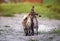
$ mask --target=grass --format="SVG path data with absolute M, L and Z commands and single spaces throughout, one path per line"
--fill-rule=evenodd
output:
M 55 30 L 54 33 L 60 34 L 60 30 Z
M 58 29 L 59 30 L 54 30 L 54 31 L 49 34 L 52 34 L 54 33 L 60 36 L 60 30 Z
M 16 4 L 12 3 L 13 4 L 9 3 L 10 4 L 0 4 L 0 13 L 3 13 L 1 14 L 0 15 L 9 16 L 10 15 L 11 16 L 17 13 L 21 13 L 19 14 L 24 13 L 28 13 L 30 9 L 31 5 L 32 4 L 26 4 L 20 3 Z
M 19 14 L 24 13 L 29 13 L 33 4 L 31 3 L 16 3 L 18 4 L 12 3 L 7 3 L 9 4 L 2 3 L 4 4 L 0 4 L 0 16 L 12 16 L 17 13 Z M 43 16 L 41 17 L 47 17 L 51 19 L 60 19 L 60 6 L 56 5 L 49 5 L 51 4 L 47 5 L 43 5 L 35 3 L 34 5 L 35 7 L 35 11 L 40 14 Z

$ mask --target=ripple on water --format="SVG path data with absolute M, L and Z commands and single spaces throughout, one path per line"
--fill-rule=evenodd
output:
M 27 41 L 31 39 L 32 40 L 36 39 L 40 41 L 49 41 L 49 40 L 47 40 L 49 38 L 49 39 L 54 39 L 52 41 L 54 41 L 56 39 L 56 41 L 58 40 L 60 40 L 59 38 L 60 38 L 60 37 L 56 36 L 56 35 L 54 36 L 54 34 L 53 35 L 49 35 L 49 34 L 42 34 L 42 35 L 41 34 L 37 36 L 32 36 L 30 37 L 30 36 L 27 36 L 28 37 L 24 36 L 23 26 L 22 26 L 22 23 L 21 23 L 24 18 L 25 15 L 24 14 L 18 15 L 16 17 L 0 17 L 0 32 L 1 34 L 0 35 L 1 38 L 0 39 L 1 41 L 17 41 L 18 40 L 18 41 Z M 60 27 L 59 25 L 60 25 L 60 20 L 47 20 L 47 19 L 42 19 L 40 18 L 38 19 L 39 28 L 38 29 L 39 32 L 47 32 L 50 31 L 57 29 Z M 51 38 L 50 36 L 52 36 Z M 56 37 L 54 38 L 54 37 Z M 33 38 L 35 38 L 33 39 Z M 50 37 L 50 38 L 49 37 Z M 58 38 L 57 37 L 58 37 Z

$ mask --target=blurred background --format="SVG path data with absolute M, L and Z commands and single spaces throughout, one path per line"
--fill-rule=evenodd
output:
M 15 14 L 28 13 L 29 13 L 32 6 L 33 4 L 35 7 L 35 11 L 42 15 L 42 17 L 47 17 L 53 19 L 60 19 L 60 0 L 0 0 L 0 16 L 13 16 Z
M 60 41 L 60 0 L 0 0 L 0 41 Z M 42 16 L 43 17 L 37 17 L 38 21 L 38 27 L 39 25 L 38 31 L 38 35 L 30 36 L 32 37 L 28 36 L 26 36 L 28 37 L 24 36 L 24 30 L 22 25 L 23 17 L 30 13 L 31 9 L 34 4 L 35 8 L 35 12 L 36 12 Z

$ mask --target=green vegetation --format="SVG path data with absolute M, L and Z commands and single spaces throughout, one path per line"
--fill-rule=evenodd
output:
M 7 4 L 0 4 L 0 15 L 7 16 L 11 16 L 17 13 L 17 14 L 20 13 L 18 14 L 24 13 L 28 13 L 29 12 L 32 5 L 30 4 L 18 3 L 19 4 L 9 3 Z
M 55 30 L 54 33 L 56 33 L 60 35 L 60 30 Z
M 12 3 L 7 3 L 9 4 L 2 3 L 4 4 L 0 4 L 0 16 L 13 16 L 15 14 L 28 13 L 29 13 L 33 4 L 31 3 L 16 3 L 18 4 Z M 53 19 L 60 19 L 60 7 L 59 9 L 60 6 L 56 5 L 52 5 L 54 4 L 50 5 L 52 4 L 46 5 L 36 4 L 35 2 L 34 7 L 35 5 L 35 11 L 38 13 L 42 15 L 42 17 L 47 17 Z

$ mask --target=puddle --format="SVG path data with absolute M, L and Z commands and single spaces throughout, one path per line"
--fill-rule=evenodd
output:
M 24 36 L 24 31 L 23 31 L 22 21 L 25 17 L 24 16 L 26 16 L 25 14 L 21 14 L 19 15 L 19 14 L 15 15 L 15 17 L 0 17 L 0 36 L 1 38 L 0 38 L 0 41 L 17 41 L 18 40 L 18 41 L 29 41 L 30 38 L 34 40 L 35 38 L 38 39 L 38 41 L 51 41 L 49 40 L 50 38 L 49 38 L 50 36 L 54 37 L 52 38 L 52 41 L 57 41 L 58 40 L 59 41 L 60 40 L 60 36 L 58 36 L 54 34 L 51 34 L 51 35 L 48 34 L 42 34 L 37 36 L 31 36 L 31 37 L 30 36 Z M 39 32 L 49 32 L 49 31 L 52 31 L 57 29 L 60 29 L 59 27 L 60 27 L 60 20 L 49 20 L 49 19 L 38 18 L 38 25 L 39 25 L 39 27 L 38 30 Z M 54 35 L 55 35 L 55 36 Z M 33 38 L 34 38 L 34 39 Z

